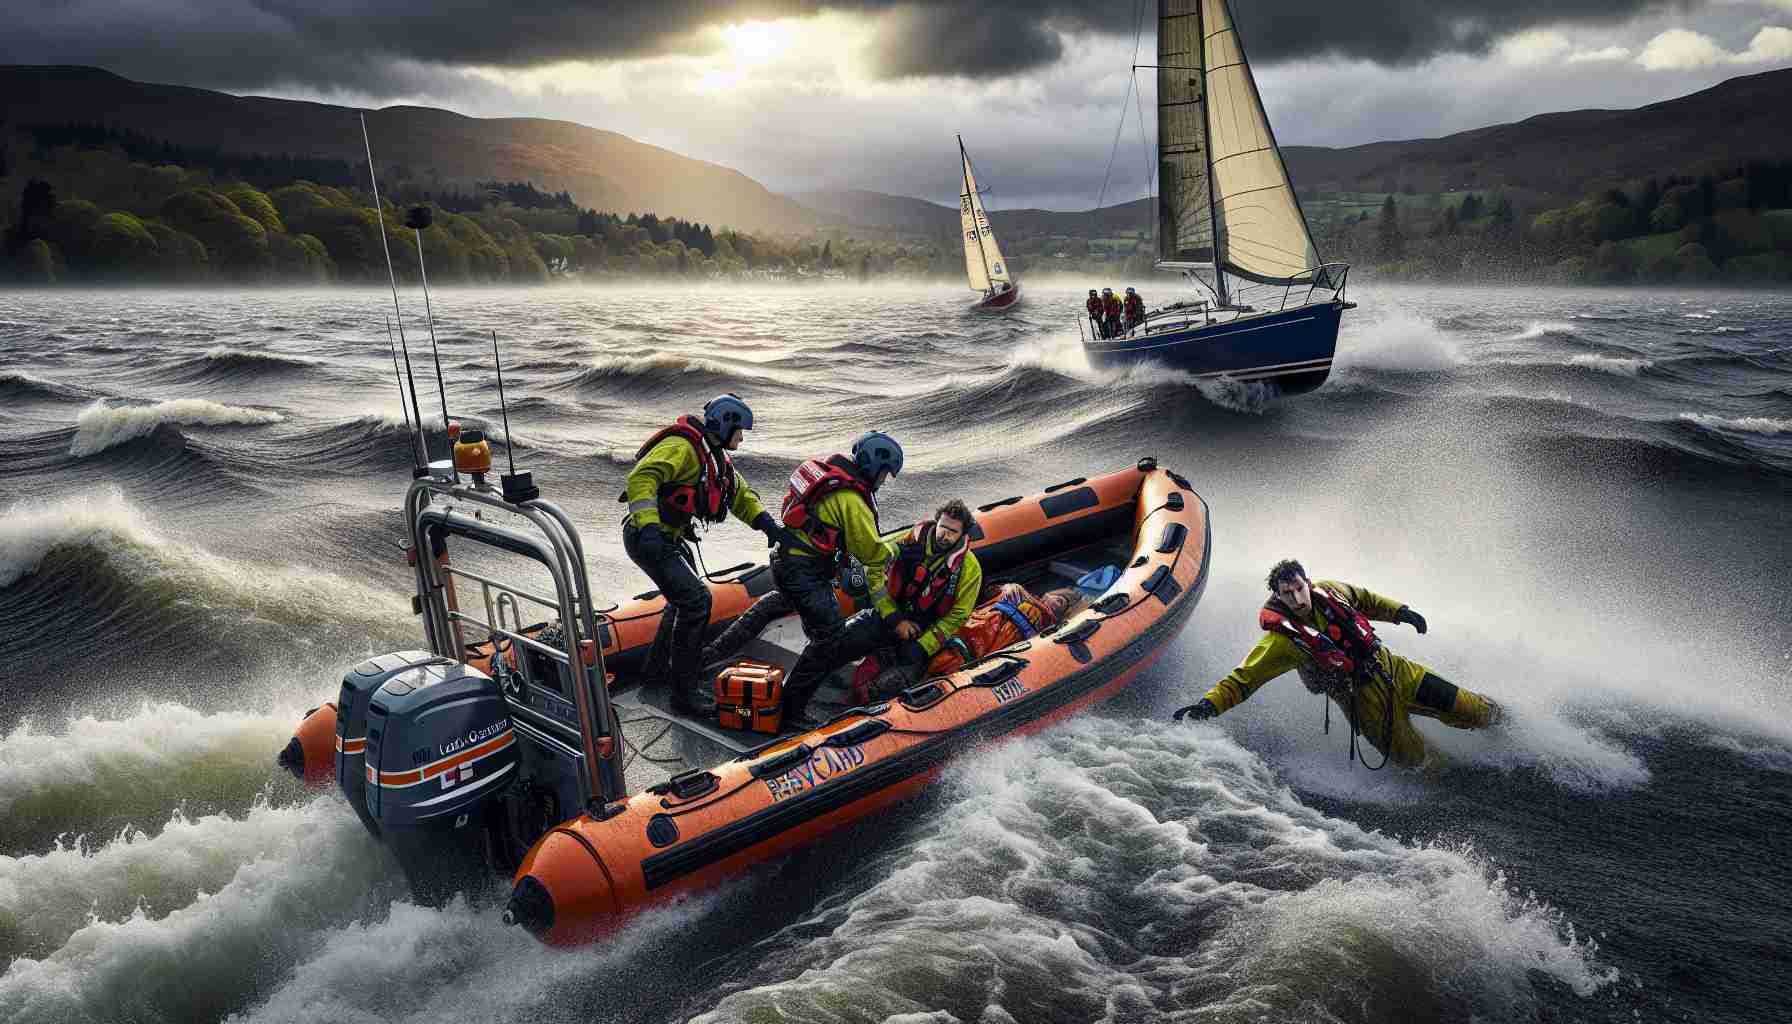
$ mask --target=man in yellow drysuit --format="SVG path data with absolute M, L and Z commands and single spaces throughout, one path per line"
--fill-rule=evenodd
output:
M 1294 669 L 1311 692 L 1323 694 L 1338 705 L 1361 735 L 1396 765 L 1434 768 L 1442 757 L 1429 748 L 1408 717 L 1415 714 L 1436 719 L 1453 728 L 1482 729 L 1498 723 L 1504 714 L 1498 702 L 1452 684 L 1422 665 L 1388 651 L 1376 637 L 1368 620 L 1411 624 L 1422 636 L 1427 630 L 1425 618 L 1407 606 L 1357 586 L 1328 580 L 1311 583 L 1299 561 L 1278 562 L 1267 580 L 1273 596 L 1259 613 L 1265 634 L 1240 665 L 1207 692 L 1201 701 L 1176 710 L 1173 719 L 1209 719 L 1238 705 L 1269 681 Z

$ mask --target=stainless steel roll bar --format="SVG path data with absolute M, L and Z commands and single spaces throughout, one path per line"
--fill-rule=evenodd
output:
M 414 558 L 417 601 L 429 646 L 435 654 L 465 662 L 467 653 L 459 638 L 462 622 L 478 627 L 495 640 L 502 636 L 565 666 L 578 721 L 580 750 L 585 763 L 594 814 L 627 796 L 620 737 L 613 733 L 614 717 L 605 680 L 603 642 L 578 532 L 566 514 L 553 503 L 539 498 L 513 504 L 488 485 L 468 485 L 443 473 L 414 479 L 405 499 L 405 517 Z M 436 560 L 430 534 L 440 531 L 540 562 L 553 581 L 553 599 Z M 556 611 L 561 624 L 561 647 L 554 648 L 523 635 L 518 598 Z M 454 575 L 481 584 L 487 619 L 467 614 L 451 604 L 449 584 Z M 456 503 L 499 510 L 516 516 L 534 526 L 540 538 L 456 510 Z M 507 628 L 503 613 L 508 604 L 516 628 Z M 590 642 L 591 662 L 586 665 L 583 644 Z

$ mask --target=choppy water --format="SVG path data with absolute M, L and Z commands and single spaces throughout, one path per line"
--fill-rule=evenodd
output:
M 408 462 L 376 293 L 0 293 L 0 910 L 0 1021 L 675 1020 L 1029 1021 L 1767 1020 L 1788 1004 L 1792 873 L 1781 849 L 1792 821 L 1792 297 L 1755 294 L 1363 289 L 1346 324 L 1339 370 L 1321 392 L 1282 403 L 1250 389 L 1088 371 L 1077 352 L 1078 283 L 1029 286 L 1028 306 L 1008 319 L 971 318 L 953 289 L 437 292 L 449 409 L 459 419 L 496 419 L 486 330 L 502 333 L 517 457 L 580 519 L 599 589 L 631 594 L 644 584 L 621 554 L 614 497 L 639 438 L 718 390 L 740 390 L 758 412 L 742 470 L 770 491 L 796 461 L 879 426 L 904 440 L 910 467 L 886 493 L 887 519 L 916 515 L 952 491 L 980 501 L 1155 456 L 1188 475 L 1213 507 L 1215 563 L 1205 601 L 1171 652 L 1122 699 L 1049 733 L 966 757 L 916 805 L 646 922 L 619 943 L 574 953 L 544 950 L 477 899 L 434 911 L 408 902 L 399 874 L 335 795 L 307 796 L 272 766 L 300 711 L 333 695 L 341 669 L 369 652 L 416 644 L 396 520 Z M 1345 769 L 1343 737 L 1321 734 L 1319 702 L 1285 679 L 1211 726 L 1171 727 L 1164 715 L 1221 676 L 1254 641 L 1264 571 L 1283 556 L 1407 601 L 1430 617 L 1430 635 L 1395 630 L 1394 648 L 1506 703 L 1515 723 L 1498 736 L 1427 730 L 1454 760 L 1441 779 Z M 763 556 L 756 534 L 730 528 L 705 544 L 712 566 Z

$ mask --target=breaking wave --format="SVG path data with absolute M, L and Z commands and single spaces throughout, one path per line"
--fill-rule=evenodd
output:
M 77 431 L 70 445 L 70 455 L 85 457 L 122 443 L 148 435 L 163 425 L 261 425 L 283 422 L 286 417 L 281 413 L 265 409 L 233 406 L 205 399 L 185 398 L 158 402 L 152 405 L 107 405 L 103 399 L 87 407 L 77 416 Z
M 1596 945 L 1549 905 L 1511 892 L 1500 873 L 1468 846 L 1407 845 L 1305 807 L 1259 760 L 1216 732 L 1082 718 L 1043 737 L 987 750 L 952 772 L 955 807 L 927 818 L 926 832 L 866 871 L 870 887 L 832 901 L 734 965 L 752 981 L 696 1020 L 707 1022 L 824 1018 L 847 1000 L 869 1018 L 977 1021 L 1147 1019 L 1158 1013 L 1259 1020 L 1524 1019 L 1538 1010 L 1537 976 L 1589 998 L 1617 979 L 1617 971 L 1600 963 Z
M 16 400 L 47 399 L 64 400 L 85 400 L 92 397 L 92 392 L 72 385 L 42 378 L 20 371 L 2 371 L 0 375 L 0 397 Z
M 1775 436 L 1785 433 L 1792 433 L 1792 419 L 1783 419 L 1764 417 L 1741 417 L 1729 418 L 1711 414 L 1683 412 L 1677 418 L 1682 421 L 1713 430 Z
M 1643 358 L 1629 358 L 1606 356 L 1588 353 L 1575 354 L 1568 359 L 1565 365 L 1588 368 L 1608 373 L 1631 377 L 1635 377 L 1642 371 L 1650 368 L 1654 365 L 1651 360 Z

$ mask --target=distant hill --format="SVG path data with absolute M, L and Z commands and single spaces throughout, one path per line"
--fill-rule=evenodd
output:
M 477 180 L 528 181 L 548 191 L 568 190 L 581 206 L 622 213 L 646 212 L 746 230 L 792 232 L 816 228 L 831 219 L 771 191 L 740 172 L 576 123 L 536 118 L 474 118 L 433 108 L 395 107 L 365 112 L 381 171 L 402 165 L 425 177 L 438 174 L 444 183 L 468 185 Z M 230 153 L 284 154 L 364 161 L 357 108 L 317 103 L 233 95 L 201 89 L 135 82 L 93 67 L 0 65 L 0 120 L 16 124 L 93 123 L 138 131 L 178 145 L 217 148 Z
M 807 207 L 834 215 L 847 223 L 881 227 L 926 234 L 956 234 L 961 220 L 958 209 L 920 199 L 863 190 L 826 190 L 793 194 L 789 197 Z M 1137 230 L 1149 223 L 1153 201 L 1148 198 L 1091 211 L 1062 212 L 1027 208 L 989 211 L 993 227 L 999 238 L 1005 234 L 1032 236 L 1055 235 L 1098 237 L 1122 230 Z
M 1733 79 L 1697 93 L 1631 110 L 1580 110 L 1540 115 L 1519 122 L 1476 129 L 1441 138 L 1382 142 L 1347 148 L 1288 146 L 1283 151 L 1291 175 L 1300 191 L 1379 191 L 1522 190 L 1559 196 L 1575 196 L 1632 179 L 1728 170 L 1749 162 L 1792 159 L 1792 67 Z
M 839 189 L 793 193 L 787 197 L 806 207 L 829 214 L 847 223 L 931 234 L 957 232 L 960 212 L 956 209 L 921 199 L 856 189 Z

